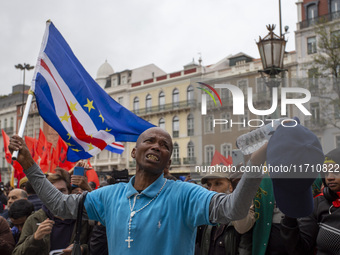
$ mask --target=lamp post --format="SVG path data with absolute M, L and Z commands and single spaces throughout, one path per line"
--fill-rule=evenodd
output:
M 276 76 L 286 71 L 283 67 L 283 62 L 285 50 L 286 42 L 284 34 L 282 33 L 281 14 L 281 0 L 279 0 L 279 15 L 280 35 L 274 34 L 275 25 L 266 25 L 269 32 L 264 38 L 259 37 L 259 41 L 256 42 L 259 50 L 260 56 L 262 62 L 263 70 L 260 70 L 262 78 L 266 78 L 264 76 L 265 73 L 268 77 L 269 75 L 269 80 L 265 81 L 266 86 L 269 87 L 271 99 L 273 94 L 273 88 L 279 87 L 281 83 L 281 79 L 275 79 Z M 276 110 L 272 117 L 277 117 L 277 113 Z M 286 33 L 289 27 L 285 27 L 285 31 Z
M 22 105 L 24 105 L 24 100 L 25 84 L 25 73 L 26 69 L 28 71 L 33 69 L 35 67 L 25 63 L 22 65 L 23 64 L 19 64 L 15 65 L 15 68 L 18 69 L 23 70 L 23 84 L 22 99 Z

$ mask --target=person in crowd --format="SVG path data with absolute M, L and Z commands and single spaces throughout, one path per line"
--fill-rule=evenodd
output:
M 37 211 L 42 208 L 42 202 L 38 196 L 37 195 L 29 181 L 27 181 L 25 187 L 25 189 L 28 195 L 27 200 L 31 202 L 34 206 L 34 211 Z
M 207 225 L 199 227 L 197 249 L 195 254 L 205 255 L 212 254 L 216 255 L 221 254 L 228 254 L 232 255 L 243 254 L 252 254 L 252 228 L 255 222 L 254 211 L 254 206 L 252 205 L 249 210 L 248 215 L 243 219 L 229 222 L 228 224 L 219 224 L 215 226 Z M 209 190 L 221 193 L 230 194 L 236 189 L 237 184 L 240 179 L 237 172 L 234 173 L 221 171 L 208 174 L 201 179 L 201 183 L 204 185 L 206 184 Z
M 27 199 L 28 196 L 26 191 L 21 189 L 16 188 L 14 189 L 13 189 L 9 192 L 8 197 L 7 205 L 7 209 L 4 210 L 1 216 L 8 220 L 9 219 L 8 215 L 8 211 L 13 203 L 17 200 L 22 199 Z
M 26 221 L 24 226 L 18 243 L 13 252 L 13 255 L 22 254 L 32 255 L 36 254 L 43 255 L 48 255 L 50 251 L 62 249 L 63 254 L 71 254 L 75 235 L 75 220 L 65 219 L 55 216 L 44 204 L 42 208 L 30 216 Z M 64 177 L 56 174 L 51 174 L 47 177 L 49 182 L 60 192 L 63 194 L 70 194 L 71 190 L 71 186 Z M 87 243 L 89 236 L 89 227 L 87 221 L 82 221 L 82 228 L 80 238 L 82 254 L 88 254 L 88 247 Z
M 0 182 L 0 215 L 1 217 L 7 203 L 7 197 L 5 193 L 5 188 L 3 182 Z
M 26 192 L 25 186 L 26 188 L 26 183 L 28 180 L 26 176 L 22 178 L 21 178 L 19 182 L 19 188 L 25 190 Z
M 9 219 L 10 219 L 13 226 L 11 229 L 15 243 L 18 243 L 24 224 L 29 216 L 34 212 L 34 206 L 32 203 L 25 199 L 19 199 L 12 204 L 9 210 Z
M 22 199 L 26 199 L 27 201 L 28 196 L 26 191 L 21 189 L 16 189 L 18 188 L 11 190 L 8 195 L 8 201 L 7 205 L 8 209 L 10 208 L 13 203 L 17 200 Z
M 163 178 L 163 170 L 170 167 L 173 145 L 171 136 L 164 130 L 156 126 L 143 132 L 139 137 L 131 153 L 132 158 L 136 159 L 136 175 L 127 183 L 120 183 L 116 185 L 112 185 L 87 193 L 84 204 L 86 211 L 84 216 L 97 221 L 106 226 L 109 249 L 109 254 L 159 254 L 160 250 L 162 254 L 193 254 L 194 250 L 197 226 L 217 223 L 226 224 L 231 221 L 240 220 L 247 216 L 253 198 L 261 181 L 262 175 L 261 171 L 248 172 L 244 174 L 235 191 L 230 194 L 226 194 L 209 191 L 200 186 L 185 182 L 177 182 Z M 54 214 L 64 218 L 77 218 L 77 203 L 84 195 L 67 195 L 61 193 L 46 181 L 45 177 L 31 156 L 23 139 L 15 134 L 10 140 L 9 150 L 14 151 L 19 149 L 18 161 L 22 166 L 26 175 L 42 200 Z M 251 155 L 250 164 L 260 167 L 265 161 L 266 153 L 266 144 Z
M 3 255 L 11 255 L 14 248 L 15 244 L 9 225 L 6 219 L 1 216 L 0 217 L 0 254 Z
M 324 185 L 323 193 L 320 195 L 314 198 L 314 209 L 311 215 L 298 219 L 286 216 L 284 218 L 281 223 L 281 233 L 284 243 L 289 251 L 289 254 L 296 255 L 310 254 L 325 255 L 339 254 L 340 248 L 340 171 L 339 167 L 340 163 L 340 148 L 337 148 L 327 153 L 323 168 L 326 172 L 323 179 Z

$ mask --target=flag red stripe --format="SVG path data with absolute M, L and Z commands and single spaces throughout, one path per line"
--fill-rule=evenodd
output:
M 41 65 L 50 75 L 54 81 L 63 97 L 69 113 L 71 117 L 71 124 L 75 135 L 78 139 L 87 143 L 90 143 L 94 145 L 102 150 L 107 146 L 106 142 L 100 139 L 92 137 L 86 134 L 82 125 L 78 122 L 77 118 L 73 115 L 71 109 L 70 109 L 68 104 L 63 93 L 54 77 L 46 63 L 42 59 L 41 61 Z

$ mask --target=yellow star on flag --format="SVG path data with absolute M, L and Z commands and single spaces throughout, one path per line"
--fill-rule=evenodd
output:
M 102 122 L 104 122 L 104 118 L 101 113 L 101 111 L 99 117 L 102 118 Z
M 67 134 L 68 138 L 67 140 L 71 139 L 71 135 L 69 133 Z
M 70 143 L 65 143 L 69 146 L 75 146 Z
M 109 132 L 113 129 L 110 129 L 106 128 L 105 131 L 107 132 Z
M 68 123 L 68 121 L 71 116 L 72 115 L 68 115 L 66 111 L 65 114 L 63 116 L 59 116 L 59 117 L 61 120 L 62 121 L 67 121 Z
M 78 152 L 82 150 L 76 149 L 72 149 L 72 150 Z
M 95 109 L 93 106 L 93 99 L 91 102 L 87 97 L 87 104 L 86 104 L 83 106 L 88 108 L 88 112 L 92 111 L 91 110 L 91 109 Z
M 88 143 L 89 150 L 95 149 L 94 148 L 91 143 L 89 145 Z
M 76 107 L 77 103 L 75 103 L 73 104 L 71 100 L 70 102 L 70 108 L 72 112 L 75 111 L 77 111 Z

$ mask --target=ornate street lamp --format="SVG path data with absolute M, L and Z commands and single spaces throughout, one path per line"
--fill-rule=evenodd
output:
M 260 37 L 257 43 L 262 63 L 263 67 L 262 72 L 270 76 L 270 78 L 275 78 L 276 75 L 283 71 L 284 71 L 283 66 L 283 62 L 285 50 L 286 42 L 287 42 L 282 34 L 279 36 L 274 33 L 275 25 L 268 25 L 267 28 L 269 32 L 263 39 Z

